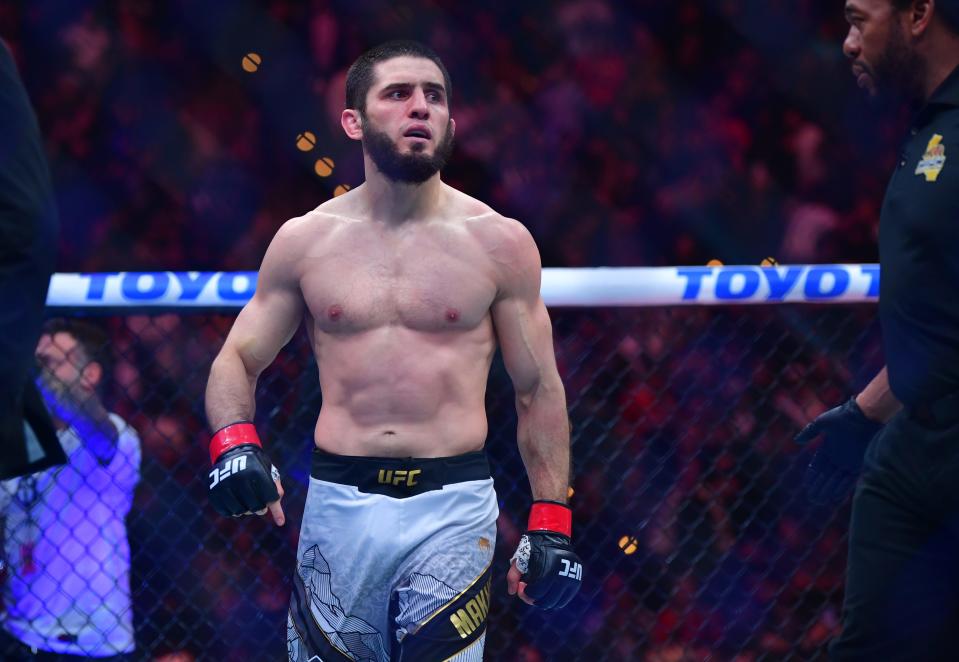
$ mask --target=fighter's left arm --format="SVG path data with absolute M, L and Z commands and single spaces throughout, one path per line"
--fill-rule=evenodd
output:
M 534 499 L 566 503 L 569 483 L 570 451 L 570 434 L 564 387 L 557 369 L 552 337 L 552 324 L 540 294 L 541 278 L 541 261 L 535 242 L 526 228 L 516 221 L 506 220 L 502 240 L 493 255 L 500 273 L 497 298 L 491 308 L 493 323 L 505 365 L 515 389 L 518 418 L 517 442 L 528 476 Z
M 526 532 L 521 538 L 507 574 L 507 590 L 529 604 L 547 609 L 563 607 L 575 596 L 581 585 L 583 570 L 581 561 L 572 546 L 572 516 L 567 501 L 570 472 L 570 433 L 564 388 L 556 366 L 550 319 L 540 294 L 541 262 L 535 243 L 525 227 L 514 221 L 505 221 L 503 237 L 493 254 L 501 273 L 497 298 L 492 307 L 492 318 L 506 367 L 514 386 L 518 416 L 517 441 L 535 500 L 530 510 Z

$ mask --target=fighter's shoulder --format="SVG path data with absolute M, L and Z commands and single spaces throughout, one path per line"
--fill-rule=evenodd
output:
M 335 224 L 335 220 L 316 209 L 301 216 L 289 219 L 278 228 L 267 247 L 260 266 L 260 282 L 263 287 L 285 284 L 291 286 L 297 282 L 305 259 L 318 243 L 322 243 Z
M 471 217 L 465 222 L 468 228 L 492 260 L 497 263 L 520 267 L 539 261 L 539 253 L 535 242 L 530 232 L 520 221 L 502 215 L 492 210 L 485 214 Z
M 464 226 L 483 246 L 489 253 L 500 253 L 504 251 L 536 249 L 534 240 L 527 228 L 518 220 L 504 216 L 488 205 L 457 190 L 451 189 L 454 193 L 458 215 L 463 219 Z
M 289 219 L 281 225 L 274 236 L 272 244 L 278 248 L 295 253 L 303 251 L 326 237 L 348 221 L 345 218 L 321 206 L 303 215 Z
M 349 190 L 342 194 L 336 195 L 319 205 L 311 214 L 325 215 L 329 218 L 334 218 L 353 217 L 357 215 L 355 210 L 361 198 L 362 191 L 366 185 L 361 185 L 354 189 Z

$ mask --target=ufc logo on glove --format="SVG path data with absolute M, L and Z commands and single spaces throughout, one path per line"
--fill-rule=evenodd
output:
M 219 469 L 215 468 L 211 471 L 209 475 L 212 480 L 210 486 L 211 489 L 221 481 L 229 477 L 246 469 L 247 461 L 247 456 L 241 455 L 227 462 L 224 467 Z
M 558 572 L 559 576 L 568 577 L 576 580 L 581 581 L 582 577 L 582 567 L 581 563 L 575 562 L 571 562 L 567 559 L 559 559 L 564 566 L 564 568 Z
M 521 574 L 520 580 L 526 583 L 525 594 L 536 606 L 547 609 L 563 607 L 575 596 L 581 586 L 583 570 L 581 560 L 572 548 L 571 539 L 572 518 L 570 508 L 564 503 L 540 500 L 534 502 L 530 512 L 527 531 L 521 536 L 517 549 L 511 560 Z
M 245 421 L 241 421 L 222 428 L 214 436 L 210 446 L 210 455 L 213 468 L 209 475 L 212 481 L 209 487 L 211 503 L 218 513 L 227 516 L 241 516 L 253 513 L 262 514 L 272 503 L 278 511 L 273 513 L 274 519 L 280 526 L 285 521 L 278 503 L 280 496 L 280 474 L 266 456 L 253 424 Z M 225 481 L 229 476 L 239 476 L 233 480 Z

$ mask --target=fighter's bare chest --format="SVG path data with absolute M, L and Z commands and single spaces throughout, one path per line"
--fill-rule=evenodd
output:
M 385 241 L 372 236 L 365 242 L 343 241 L 307 263 L 302 271 L 301 287 L 305 302 L 317 328 L 327 333 L 354 333 L 390 324 L 428 332 L 473 328 L 485 318 L 496 294 L 495 275 L 492 263 L 476 246 L 464 241 Z

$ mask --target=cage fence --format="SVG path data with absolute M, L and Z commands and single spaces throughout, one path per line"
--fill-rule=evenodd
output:
M 796 431 L 820 410 L 839 402 L 880 368 L 881 354 L 873 305 L 830 306 L 756 306 L 552 309 L 556 354 L 566 388 L 572 429 L 574 540 L 585 567 L 583 591 L 564 611 L 536 611 L 505 595 L 505 573 L 530 505 L 529 487 L 516 446 L 513 388 L 498 356 L 493 362 L 487 392 L 490 456 L 501 510 L 487 642 L 487 660 L 823 660 L 826 643 L 839 629 L 848 509 L 811 505 L 802 491 L 802 474 L 810 453 L 791 442 Z M 307 488 L 313 425 L 322 402 L 314 360 L 305 333 L 299 333 L 258 381 L 256 422 L 270 455 L 283 474 L 288 525 L 278 529 L 266 518 L 223 519 L 206 502 L 207 442 L 203 397 L 209 367 L 235 315 L 200 311 L 94 315 L 79 309 L 69 312 L 106 330 L 104 402 L 137 430 L 142 448 L 140 477 L 126 521 L 131 551 L 132 609 L 138 660 L 174 655 L 197 660 L 278 660 L 286 658 L 285 621 L 300 517 Z M 7 539 L 19 535 L 7 525 Z M 8 560 L 7 575 L 18 566 Z

